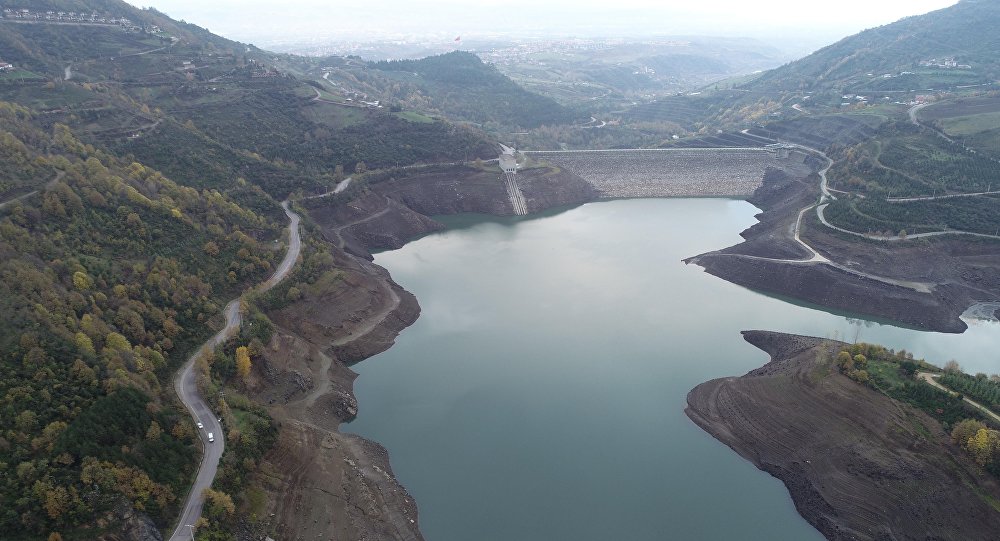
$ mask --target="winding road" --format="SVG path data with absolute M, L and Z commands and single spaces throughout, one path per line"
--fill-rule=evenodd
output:
M 827 204 L 824 204 L 817 207 L 817 215 L 822 224 L 827 227 L 843 233 L 872 240 L 887 241 L 900 241 L 939 236 L 950 235 L 962 235 L 986 238 L 996 239 L 1000 240 L 1000 236 L 981 233 L 970 232 L 958 230 L 948 230 L 910 234 L 905 236 L 899 235 L 888 236 L 865 233 L 861 233 L 845 229 L 828 222 L 824 214 Z
M 204 450 L 196 479 L 189 492 L 176 527 L 168 541 L 184 541 L 193 540 L 193 533 L 189 527 L 200 518 L 204 500 L 203 491 L 211 486 L 217 472 L 219 462 L 225 447 L 225 437 L 221 423 L 204 398 L 199 394 L 195 366 L 197 359 L 211 352 L 236 332 L 241 324 L 240 297 L 229 302 L 224 311 L 226 322 L 224 327 L 191 355 L 176 377 L 174 384 L 177 395 L 196 421 L 203 423 L 204 429 L 198 431 Z M 281 204 L 289 220 L 289 246 L 284 258 L 270 278 L 258 287 L 257 291 L 263 292 L 273 287 L 286 277 L 294 267 L 301 250 L 301 239 L 299 229 L 300 217 L 289 208 L 289 204 L 286 200 Z M 216 442 L 208 442 L 208 433 L 213 433 Z
M 935 380 L 941 376 L 940 374 L 925 372 L 917 372 L 918 379 L 923 380 L 934 387 L 949 393 L 953 395 L 960 394 L 947 388 Z M 995 422 L 1000 423 L 1000 415 L 999 415 L 983 405 L 968 398 L 963 396 L 964 402 L 976 408 Z
M 338 183 L 333 189 L 327 192 L 321 194 L 309 196 L 304 197 L 304 199 L 315 199 L 327 197 L 331 195 L 337 194 L 342 192 L 348 188 L 352 180 L 352 177 L 348 177 Z
M 819 171 L 821 196 L 819 202 L 803 208 L 799 211 L 795 224 L 791 231 L 796 242 L 809 252 L 810 256 L 804 259 L 783 259 L 741 254 L 718 253 L 714 255 L 801 265 L 824 264 L 849 274 L 894 286 L 906 288 L 922 293 L 930 293 L 934 290 L 935 284 L 902 280 L 876 275 L 857 270 L 833 261 L 821 254 L 801 238 L 802 222 L 807 212 L 816 209 L 820 222 L 824 225 L 833 229 L 861 236 L 866 236 L 838 228 L 827 222 L 822 212 L 829 203 L 825 201 L 836 200 L 828 186 L 827 174 L 834 161 L 821 151 L 801 145 L 792 143 L 784 143 L 802 150 L 819 155 L 827 161 L 826 165 Z

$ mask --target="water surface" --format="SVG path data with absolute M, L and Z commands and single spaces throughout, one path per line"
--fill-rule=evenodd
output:
M 763 329 L 875 342 L 912 351 L 940 364 L 955 357 L 970 371 L 999 372 L 1000 324 L 976 324 L 964 336 L 926 333 L 851 319 L 762 295 L 712 277 L 681 259 L 740 242 L 739 232 L 754 223 L 755 208 L 746 202 L 720 199 L 618 200 L 591 204 L 540 218 L 448 217 L 449 229 L 375 258 L 421 302 L 422 314 L 390 350 L 356 366 L 360 416 L 347 429 L 386 445 L 395 473 L 419 503 L 421 529 L 429 541 L 504 540 L 814 540 L 823 538 L 797 514 L 783 485 L 701 431 L 683 415 L 686 393 L 697 384 L 716 377 L 740 375 L 767 362 L 767 355 L 741 340 L 739 330 Z

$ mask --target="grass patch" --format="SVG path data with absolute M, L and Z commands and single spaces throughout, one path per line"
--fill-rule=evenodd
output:
M 880 385 L 884 385 L 890 388 L 900 387 L 909 379 L 904 377 L 900 372 L 899 363 L 877 360 L 870 360 L 868 363 L 868 370 L 870 374 Z
M 940 126 L 948 135 L 955 136 L 968 136 L 995 129 L 1000 128 L 1000 112 L 991 112 L 986 113 L 946 118 L 939 121 Z
M 32 80 L 44 80 L 44 77 L 27 70 L 20 69 L 16 69 L 8 72 L 0 72 L 0 81 L 9 81 Z
M 977 485 L 965 481 L 966 486 L 970 488 L 980 499 L 996 510 L 1000 512 L 1000 500 L 993 496 L 981 490 Z
M 423 123 L 431 123 L 435 122 L 435 119 L 429 116 L 419 113 L 412 111 L 404 111 L 402 112 L 392 113 L 399 118 L 401 118 L 410 122 Z
M 308 119 L 318 124 L 338 128 L 362 124 L 365 122 L 367 115 L 363 109 L 352 107 L 331 106 L 330 104 L 316 103 L 302 109 L 302 114 Z

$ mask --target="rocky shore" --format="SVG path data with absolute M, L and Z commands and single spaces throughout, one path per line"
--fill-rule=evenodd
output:
M 830 540 L 879 540 L 992 539 L 1000 529 L 1000 512 L 994 506 L 1000 490 L 996 480 L 983 474 L 975 464 L 957 449 L 936 420 L 905 404 L 899 403 L 840 374 L 832 364 L 832 354 L 843 344 L 815 338 L 759 331 L 746 331 L 743 338 L 771 355 L 771 362 L 741 377 L 717 379 L 699 385 L 688 394 L 686 413 L 692 421 L 758 467 L 784 482 L 799 513 Z

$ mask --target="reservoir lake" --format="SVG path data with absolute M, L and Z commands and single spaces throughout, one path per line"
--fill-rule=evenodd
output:
M 773 298 L 718 279 L 682 259 L 741 242 L 740 232 L 754 223 L 758 209 L 743 201 L 720 199 L 644 199 L 600 202 L 531 217 L 505 218 L 469 215 L 440 218 L 449 228 L 375 257 L 400 285 L 415 294 L 423 311 L 415 324 L 402 332 L 392 349 L 352 367 L 361 374 L 354 386 L 361 413 L 343 429 L 377 441 L 388 449 L 394 473 L 418 503 L 421 530 L 429 541 L 510 540 L 819 540 L 823 537 L 797 514 L 784 486 L 699 429 L 684 414 L 686 393 L 700 383 L 717 377 L 739 376 L 767 362 L 769 356 L 743 341 L 740 330 L 759 329 L 877 343 L 911 352 L 939 366 L 955 358 L 967 372 L 1000 373 L 1000 323 L 973 321 L 964 335 L 927 333 L 835 314 Z

